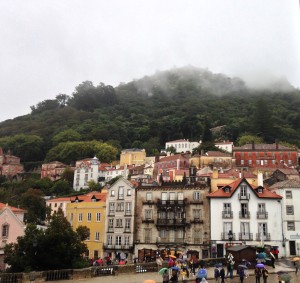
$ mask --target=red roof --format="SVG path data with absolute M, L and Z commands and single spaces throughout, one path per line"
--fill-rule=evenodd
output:
M 66 197 L 62 198 L 55 198 L 47 200 L 47 202 L 53 202 L 66 201 L 70 201 L 70 197 Z
M 3 208 L 7 207 L 11 209 L 13 213 L 24 213 L 27 211 L 19 208 L 13 207 L 3 203 L 0 203 L 0 210 L 5 209 Z
M 219 151 L 209 151 L 204 155 L 212 157 L 231 157 L 231 156 L 230 154 Z
M 238 179 L 232 183 L 221 188 L 216 191 L 209 194 L 208 197 L 211 198 L 231 198 L 239 186 L 241 182 L 245 181 L 248 185 L 251 188 L 258 198 L 268 198 L 279 199 L 283 198 L 280 195 L 276 194 L 265 188 L 263 188 L 263 192 L 262 193 L 258 193 L 257 189 L 262 187 L 253 188 L 250 184 L 249 184 L 245 178 L 241 178 L 243 179 Z M 229 192 L 225 192 L 224 188 L 230 188 Z

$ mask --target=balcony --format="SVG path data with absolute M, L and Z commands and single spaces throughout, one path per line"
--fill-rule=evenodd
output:
M 155 204 L 153 200 L 144 200 L 142 201 L 143 205 L 151 205 Z
M 238 196 L 239 200 L 250 200 L 250 194 L 248 193 L 244 194 L 240 194 L 239 192 Z
M 130 227 L 126 227 L 124 230 L 124 233 L 130 233 L 131 232 L 131 228 Z
M 262 238 L 261 235 L 262 237 L 261 233 L 256 233 L 256 240 L 258 241 L 262 241 L 262 240 L 266 241 L 270 241 L 271 239 L 270 233 L 265 233 Z
M 257 219 L 268 219 L 268 212 L 264 211 L 261 211 L 257 212 Z
M 130 250 L 134 247 L 131 245 L 114 245 L 104 244 L 103 247 L 104 249 L 109 250 Z
M 156 225 L 159 226 L 186 226 L 190 224 L 188 223 L 187 223 L 185 218 L 181 218 L 183 219 L 157 219 Z
M 151 218 L 144 218 L 146 219 L 142 219 L 142 223 L 148 223 L 149 224 L 150 223 L 154 223 L 154 220 Z
M 250 217 L 250 212 L 249 211 L 245 212 L 240 211 L 239 214 L 239 218 L 242 219 L 249 219 Z
M 221 233 L 221 240 L 226 241 L 230 241 L 228 240 L 232 241 L 236 240 L 235 235 L 235 233 L 232 233 L 231 238 L 231 240 L 228 233 Z
M 239 233 L 239 240 L 246 241 L 244 240 L 252 241 L 253 239 L 253 234 L 251 233 Z
M 160 238 L 159 242 L 157 239 L 156 244 L 158 245 L 162 244 L 163 245 L 172 244 L 172 245 L 176 244 L 179 245 L 186 244 L 186 242 L 184 238 L 180 238 L 176 237 L 177 238 Z
M 114 228 L 112 227 L 108 227 L 108 233 L 113 233 L 114 232 Z
M 156 203 L 156 204 L 158 207 L 171 206 L 185 206 L 187 204 L 187 200 L 186 199 L 184 200 L 162 200 L 158 199 Z
M 131 210 L 125 210 L 125 216 L 131 216 L 132 214 Z
M 108 216 L 115 216 L 115 212 L 116 211 L 112 210 L 108 212 Z
M 225 219 L 232 219 L 233 217 L 233 211 L 222 211 L 222 218 Z
M 193 220 L 192 218 L 190 222 L 196 224 L 203 224 L 203 219 L 197 218 L 199 217 L 194 217 Z

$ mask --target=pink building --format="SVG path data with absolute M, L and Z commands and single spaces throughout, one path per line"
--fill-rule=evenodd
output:
M 47 177 L 53 181 L 60 179 L 64 171 L 68 166 L 58 161 L 53 161 L 53 162 L 42 164 L 41 178 Z
M 9 154 L 4 154 L 2 149 L 0 146 L 0 175 L 3 175 L 9 177 L 16 177 L 18 173 L 20 173 L 24 171 L 24 167 L 23 166 L 20 162 L 20 158 Z
M 24 235 L 25 227 L 24 221 L 24 216 L 25 210 L 9 206 L 6 204 L 0 203 L 0 226 L 1 230 L 0 239 L 0 270 L 5 270 L 4 257 L 4 248 L 6 244 L 13 243 L 17 242 L 17 238 Z

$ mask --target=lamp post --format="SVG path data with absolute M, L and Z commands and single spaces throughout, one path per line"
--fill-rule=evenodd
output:
M 229 230 L 228 234 L 228 238 L 230 243 L 230 247 L 232 245 L 233 235 L 232 230 Z

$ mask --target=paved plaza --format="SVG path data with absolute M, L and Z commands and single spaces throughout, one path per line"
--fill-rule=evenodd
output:
M 73 282 L 94 283 L 98 282 L 109 283 L 142 283 L 144 280 L 149 279 L 155 280 L 158 283 L 162 283 L 162 276 L 157 273 L 150 272 L 148 273 L 119 274 L 115 276 L 107 276 L 91 278 L 88 278 L 77 280 L 59 281 L 62 283 L 66 283 L 71 281 Z M 300 272 L 297 276 L 295 273 L 295 270 L 289 261 L 281 260 L 277 262 L 275 269 L 271 267 L 267 266 L 269 273 L 268 283 L 277 283 L 278 281 L 276 272 L 281 271 L 279 270 L 288 272 L 292 275 L 292 279 L 291 283 L 300 283 Z M 212 283 L 213 282 L 217 282 L 213 279 L 214 273 L 214 268 L 208 268 L 208 282 Z M 253 275 L 254 271 L 250 270 L 249 272 L 250 276 L 243 281 L 246 283 L 255 283 L 255 279 Z M 232 279 L 227 279 L 225 283 L 238 283 L 240 279 L 236 276 Z M 195 283 L 195 277 L 190 277 L 188 282 Z M 178 283 L 182 282 L 180 279 Z M 263 282 L 263 280 L 260 281 Z

